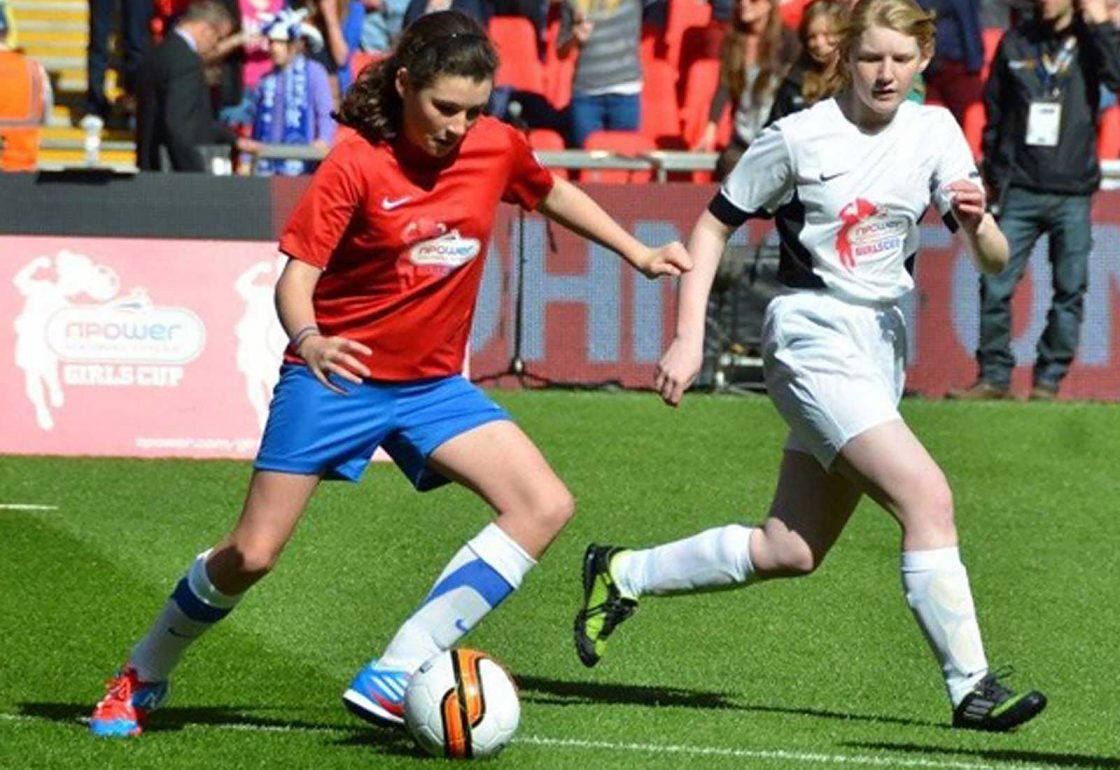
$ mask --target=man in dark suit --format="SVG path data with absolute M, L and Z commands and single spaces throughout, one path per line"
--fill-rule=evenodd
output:
M 161 170 L 160 149 L 165 147 L 172 167 L 176 171 L 206 172 L 208 168 L 198 146 L 219 144 L 242 145 L 235 134 L 216 120 L 204 71 L 204 60 L 233 29 L 233 21 L 227 8 L 217 0 L 198 0 L 190 5 L 174 29 L 167 34 L 163 43 L 149 53 L 141 63 L 138 80 L 137 161 L 140 170 Z

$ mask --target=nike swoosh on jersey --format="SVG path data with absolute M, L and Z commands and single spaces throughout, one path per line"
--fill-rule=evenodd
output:
M 846 171 L 837 172 L 826 174 L 822 172 L 819 177 L 820 182 L 827 182 L 840 176 L 845 175 Z
M 399 207 L 404 205 L 412 200 L 412 196 L 406 196 L 395 199 L 391 199 L 387 196 L 384 196 L 381 202 L 381 207 L 387 211 L 391 211 Z

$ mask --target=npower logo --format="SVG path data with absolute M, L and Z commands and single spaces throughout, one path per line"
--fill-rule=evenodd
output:
M 195 359 L 205 347 L 205 326 L 195 313 L 186 308 L 154 306 L 143 291 L 134 291 L 131 295 L 116 302 L 99 306 L 74 306 L 60 309 L 49 317 L 46 332 L 47 342 L 52 351 L 63 360 L 74 362 L 96 362 L 166 364 L 185 364 Z

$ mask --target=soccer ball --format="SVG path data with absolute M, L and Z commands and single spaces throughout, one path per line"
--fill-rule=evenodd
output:
M 453 649 L 431 658 L 411 677 L 405 694 L 404 715 L 406 726 L 419 745 L 433 755 L 454 758 L 477 758 L 494 756 L 508 744 L 519 724 L 520 706 L 516 685 L 506 670 L 497 662 L 483 653 L 467 649 Z

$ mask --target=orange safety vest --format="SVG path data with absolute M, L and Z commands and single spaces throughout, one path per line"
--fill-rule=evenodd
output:
M 39 139 L 45 106 L 43 101 L 45 73 L 40 65 L 23 54 L 3 49 L 0 53 L 0 147 L 0 171 L 35 171 L 39 150 Z

